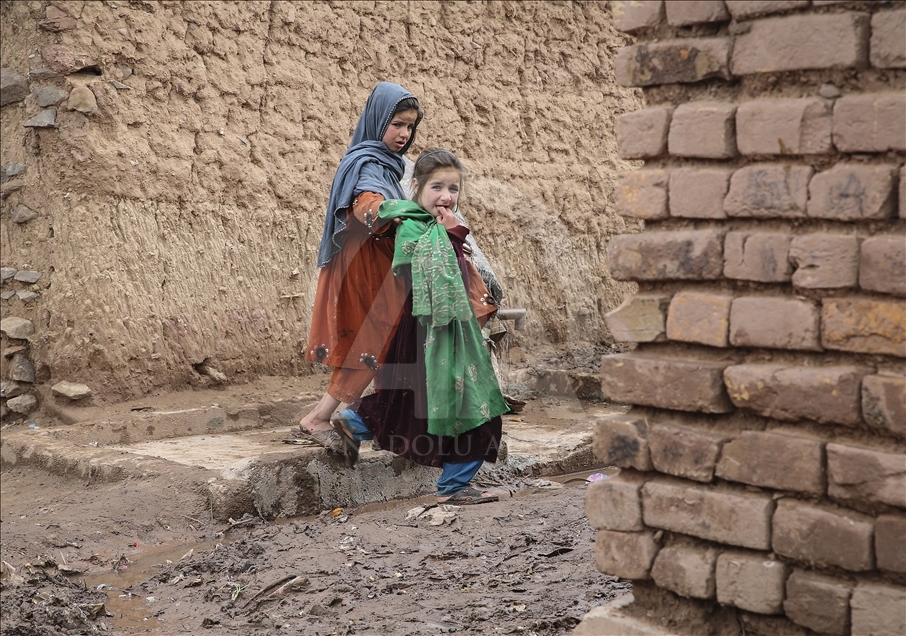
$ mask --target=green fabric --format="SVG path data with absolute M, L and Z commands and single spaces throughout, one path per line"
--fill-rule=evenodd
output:
M 412 201 L 388 200 L 379 205 L 378 216 L 384 219 L 402 219 L 397 229 L 393 265 L 394 275 L 402 275 L 410 265 L 413 299 L 413 313 L 426 328 L 425 357 L 429 434 L 454 436 L 472 429 L 509 410 L 500 390 L 482 334 L 468 297 L 456 255 L 445 228 L 436 222 L 433 216 Z

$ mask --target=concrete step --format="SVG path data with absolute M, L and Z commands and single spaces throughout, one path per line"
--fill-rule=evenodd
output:
M 319 396 L 318 391 L 298 392 L 298 387 L 289 385 L 255 402 L 233 394 L 205 392 L 168 396 L 169 401 L 135 402 L 109 407 L 58 407 L 58 417 L 32 428 L 25 425 L 5 427 L 0 434 L 0 467 L 27 465 L 85 482 L 143 479 L 177 480 L 208 495 L 214 517 L 223 522 L 247 513 L 270 519 L 311 514 L 338 507 L 351 508 L 390 500 L 419 497 L 434 492 L 439 469 L 424 467 L 364 444 L 357 467 L 349 470 L 342 457 L 320 447 L 300 445 L 290 434 L 295 423 Z M 593 469 L 601 465 L 592 455 L 591 444 L 595 418 L 620 408 L 582 401 L 570 396 L 551 396 L 528 401 L 521 413 L 504 416 L 504 439 L 508 452 L 506 460 L 484 465 L 477 479 L 503 485 L 524 477 L 546 477 Z M 249 396 L 261 394 L 250 388 Z

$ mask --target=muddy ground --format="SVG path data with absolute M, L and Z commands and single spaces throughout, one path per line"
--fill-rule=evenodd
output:
M 466 507 L 432 506 L 433 497 L 376 506 L 372 509 L 324 511 L 320 516 L 267 522 L 249 518 L 233 526 L 209 522 L 201 502 L 174 486 L 150 492 L 148 483 L 122 483 L 86 487 L 22 467 L 4 473 L 2 491 L 2 560 L 16 568 L 15 574 L 6 573 L 2 586 L 2 632 L 5 636 L 84 634 L 372 634 L 395 635 L 446 633 L 567 635 L 589 609 L 629 590 L 629 583 L 602 574 L 594 568 L 594 533 L 583 514 L 584 474 L 567 483 L 527 479 L 513 485 L 514 497 L 500 487 L 501 501 Z
M 448 633 L 567 635 L 590 609 L 630 590 L 630 583 L 599 573 L 594 567 L 594 533 L 584 514 L 585 473 L 541 479 L 528 476 L 486 485 L 499 494 L 501 501 L 466 507 L 436 507 L 432 494 L 415 500 L 370 505 L 360 509 L 324 511 L 318 516 L 270 521 L 248 517 L 234 524 L 215 522 L 207 500 L 177 477 L 90 484 L 22 465 L 4 467 L 0 489 L 0 558 L 4 562 L 0 624 L 3 636 L 58 636 L 76 634 L 366 634 L 395 635 Z M 593 368 L 600 352 L 588 351 L 533 361 L 546 367 Z M 427 507 L 418 518 L 412 510 Z M 224 389 L 241 393 L 243 387 Z

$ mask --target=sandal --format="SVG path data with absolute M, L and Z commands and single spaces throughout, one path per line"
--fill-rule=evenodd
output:
M 309 431 L 300 427 L 292 429 L 292 435 L 297 438 L 303 439 L 337 453 L 344 454 L 344 446 L 343 442 L 338 434 L 335 430 L 323 430 Z
M 347 465 L 353 469 L 358 459 L 360 443 L 354 436 L 345 419 L 339 413 L 331 419 L 334 429 L 333 433 L 338 436 L 340 445 L 342 446 L 342 452 L 345 456 Z
M 473 505 L 482 504 L 482 503 L 499 501 L 499 497 L 493 493 L 485 497 L 483 492 L 473 487 L 469 486 L 442 500 L 438 499 L 438 504 Z

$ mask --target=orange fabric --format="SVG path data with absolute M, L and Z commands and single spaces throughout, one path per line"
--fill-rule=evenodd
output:
M 378 373 L 369 369 L 353 369 L 337 367 L 332 374 L 326 390 L 327 394 L 336 399 L 347 404 L 351 404 L 358 399 Z
M 384 199 L 380 194 L 362 193 L 355 202 L 346 227 L 341 234 L 341 249 L 320 272 L 313 311 L 311 327 L 306 357 L 312 361 L 343 368 L 375 371 L 383 361 L 403 308 L 408 290 L 406 279 L 393 276 L 391 269 L 394 246 L 392 233 L 388 232 L 393 223 L 377 229 L 377 208 Z M 377 233 L 372 233 L 367 224 L 370 218 Z

